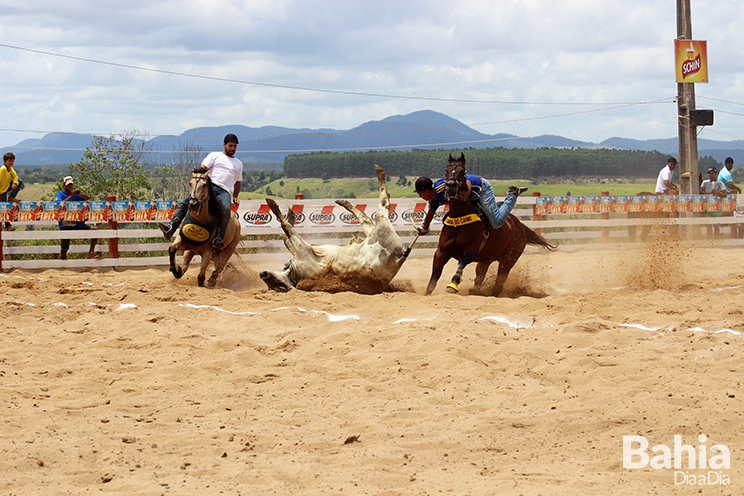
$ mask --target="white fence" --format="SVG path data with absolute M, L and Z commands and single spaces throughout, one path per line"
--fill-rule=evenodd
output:
M 131 221 L 118 223 L 114 229 L 103 224 L 100 230 L 82 231 L 59 231 L 56 221 L 14 221 L 15 230 L 1 232 L 3 255 L 0 268 L 6 270 L 15 268 L 34 269 L 70 267 L 135 267 L 168 265 L 167 250 L 169 246 L 154 222 Z M 724 245 L 744 245 L 738 236 L 744 229 L 738 227 L 744 220 L 736 211 L 730 217 L 707 217 L 697 213 L 680 213 L 679 217 L 629 218 L 627 214 L 563 214 L 534 216 L 535 197 L 520 198 L 513 212 L 529 227 L 540 232 L 551 242 L 557 242 L 562 250 L 573 250 L 600 246 L 604 243 L 632 243 L 638 226 L 675 227 L 683 237 L 711 237 L 714 225 L 720 227 L 720 236 L 714 242 Z M 360 232 L 359 226 L 346 210 L 329 200 L 277 200 L 283 211 L 292 208 L 297 216 L 296 230 L 309 241 L 321 244 L 347 244 L 351 236 Z M 263 201 L 243 201 L 238 212 L 242 231 L 242 240 L 238 250 L 248 263 L 282 262 L 291 257 L 283 242 L 283 235 L 278 223 Z M 391 221 L 405 243 L 409 244 L 415 238 L 412 222 L 420 225 L 425 213 L 425 202 L 413 199 L 391 199 Z M 106 256 L 100 260 L 77 258 L 72 254 L 87 253 L 89 244 L 71 244 L 67 261 L 58 260 L 61 239 L 86 239 L 99 238 L 98 250 Z M 411 256 L 430 256 L 434 252 L 439 234 L 436 229 L 440 224 L 435 220 L 432 233 L 419 238 Z M 377 206 L 376 199 L 349 199 L 350 202 L 374 218 Z

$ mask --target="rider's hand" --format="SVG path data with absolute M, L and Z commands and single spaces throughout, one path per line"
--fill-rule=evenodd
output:
M 424 227 L 417 227 L 417 232 L 418 230 L 419 235 L 424 235 L 428 234 L 429 230 L 428 228 Z

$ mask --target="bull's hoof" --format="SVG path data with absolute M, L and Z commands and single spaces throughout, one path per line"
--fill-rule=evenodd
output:
M 457 283 L 453 282 L 447 285 L 446 290 L 449 293 L 455 294 L 459 292 L 459 287 Z

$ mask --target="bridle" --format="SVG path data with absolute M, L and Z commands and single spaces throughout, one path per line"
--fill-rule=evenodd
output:
M 465 167 L 460 161 L 455 161 L 454 163 L 449 165 L 445 174 L 445 199 L 449 200 L 452 199 L 460 201 L 465 201 L 468 199 L 465 195 L 468 188 L 464 187 L 467 175 Z
M 207 172 L 203 172 L 193 171 L 191 178 L 193 184 L 190 188 L 191 192 L 196 192 L 200 182 L 204 181 L 205 183 L 204 193 L 201 197 L 197 197 L 192 194 L 191 193 L 188 198 L 190 210 L 197 208 L 197 212 L 196 215 L 199 216 L 202 210 L 202 208 L 209 195 L 209 191 L 210 179 Z M 198 208 L 196 206 L 198 203 Z

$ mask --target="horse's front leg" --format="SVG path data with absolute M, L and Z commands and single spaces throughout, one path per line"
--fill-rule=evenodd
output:
M 178 244 L 174 243 L 170 245 L 168 250 L 169 254 L 170 270 L 174 277 L 178 279 L 182 277 L 183 273 L 182 269 L 178 265 L 176 261 L 176 256 L 178 249 L 177 245 Z
M 425 295 L 429 295 L 433 292 L 442 273 L 445 264 L 446 264 L 450 257 L 441 252 L 438 249 L 435 253 L 433 258 L 432 273 L 429 283 L 428 283 Z
M 467 252 L 458 262 L 458 267 L 456 272 L 452 279 L 451 283 L 447 287 L 447 292 L 451 293 L 455 293 L 459 292 L 459 286 L 464 268 L 475 258 L 474 252 Z
M 200 271 L 197 278 L 198 286 L 203 288 L 206 277 L 206 272 L 209 265 L 212 259 L 212 250 L 206 248 L 202 254 L 201 253 L 202 258 L 200 267 Z

